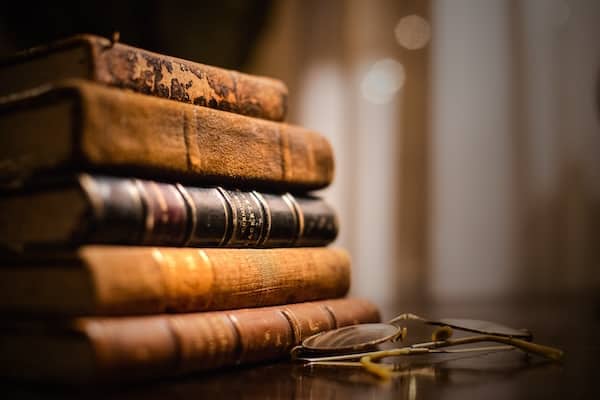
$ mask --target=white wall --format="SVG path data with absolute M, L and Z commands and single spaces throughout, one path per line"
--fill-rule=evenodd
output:
M 513 237 L 514 228 L 511 135 L 509 22 L 508 2 L 475 2 L 467 0 L 434 2 L 432 19 L 434 30 L 432 45 L 432 226 L 431 230 L 432 258 L 431 289 L 436 296 L 445 297 L 472 296 L 503 293 L 511 286 L 513 274 L 512 267 L 515 260 Z
M 536 292 L 576 292 L 600 287 L 598 240 L 599 236 L 600 136 L 597 94 L 600 75 L 600 48 L 597 41 L 600 36 L 600 2 L 589 0 L 474 1 L 464 0 L 439 0 L 433 2 L 432 81 L 432 173 L 431 234 L 432 256 L 431 293 L 438 298 L 497 296 Z

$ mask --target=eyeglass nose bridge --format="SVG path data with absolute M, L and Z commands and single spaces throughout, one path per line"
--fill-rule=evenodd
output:
M 389 321 L 388 320 L 388 324 L 396 325 L 398 322 L 410 320 L 413 321 L 428 322 L 428 320 L 415 314 L 411 313 L 404 313 L 395 317 Z
M 405 327 L 397 327 L 399 328 L 397 333 L 389 339 L 390 341 L 395 343 L 398 342 L 403 342 L 407 336 L 408 332 L 407 328 Z

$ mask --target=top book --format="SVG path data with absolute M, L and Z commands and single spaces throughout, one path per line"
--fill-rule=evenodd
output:
M 284 83 L 275 79 L 250 75 L 158 54 L 91 35 L 79 35 L 44 46 L 35 47 L 0 61 L 0 97 L 64 78 L 81 78 L 150 95 L 274 121 L 282 121 L 285 117 L 288 90 Z

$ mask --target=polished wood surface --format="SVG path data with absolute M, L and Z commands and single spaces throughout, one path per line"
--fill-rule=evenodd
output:
M 518 351 L 507 351 L 475 356 L 463 355 L 429 356 L 400 361 L 401 375 L 388 382 L 381 381 L 360 369 L 333 367 L 307 367 L 290 361 L 226 370 L 167 381 L 156 381 L 137 386 L 65 389 L 56 387 L 26 385 L 4 382 L 3 392 L 17 398 L 80 398 L 83 394 L 87 397 L 127 399 L 194 399 L 205 398 L 332 399 L 367 398 L 371 399 L 508 398 L 598 398 L 600 375 L 596 366 L 600 356 L 600 344 L 595 334 L 600 330 L 600 299 L 544 298 L 524 301 L 462 302 L 439 305 L 416 305 L 409 307 L 390 307 L 383 315 L 388 318 L 405 311 L 411 311 L 432 317 L 457 317 L 493 320 L 510 326 L 529 328 L 534 334 L 534 341 L 563 349 L 567 355 L 564 363 L 558 364 L 525 355 Z

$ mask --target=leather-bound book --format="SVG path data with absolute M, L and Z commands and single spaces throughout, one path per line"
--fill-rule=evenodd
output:
M 0 269 L 0 310 L 5 313 L 18 313 L 68 315 L 114 315 L 217 310 L 273 305 L 340 297 L 346 294 L 350 285 L 350 258 L 344 250 L 332 248 L 256 249 L 194 249 L 159 247 L 110 246 L 83 246 L 72 252 L 29 253 L 12 258 L 4 256 Z
M 254 118 L 149 96 L 79 80 L 71 80 L 6 97 L 0 103 L 0 184 L 15 185 L 33 175 L 79 170 L 83 169 L 188 182 L 193 184 L 206 183 L 280 190 L 301 191 L 326 187 L 333 178 L 334 161 L 331 147 L 328 141 L 318 133 L 296 126 Z
M 255 117 L 279 121 L 283 120 L 286 112 L 287 88 L 281 81 L 269 78 L 249 75 L 238 72 L 201 64 L 151 52 L 91 35 L 78 35 L 49 45 L 32 48 L 0 61 L 0 96 L 31 88 L 57 80 L 71 78 L 81 78 L 120 88 L 123 88 L 145 94 Z
M 321 199 L 314 197 L 264 193 L 253 191 L 228 190 L 220 187 L 194 187 L 136 179 L 80 174 L 49 182 L 43 182 L 23 190 L 6 193 L 0 198 L 0 246 L 17 251 L 32 250 L 41 247 L 65 248 L 85 244 L 116 244 L 203 247 L 290 247 L 323 246 L 333 241 L 339 230 L 334 210 Z
M 290 349 L 312 334 L 346 325 L 379 321 L 380 317 L 376 307 L 365 300 L 350 298 L 263 308 L 184 314 L 167 314 L 138 317 L 90 317 L 65 320 L 33 320 L 12 322 L 4 317 L 0 334 L 0 376 L 13 379 L 73 384 L 91 382 L 128 381 L 192 373 L 230 366 L 284 358 L 289 356 Z

